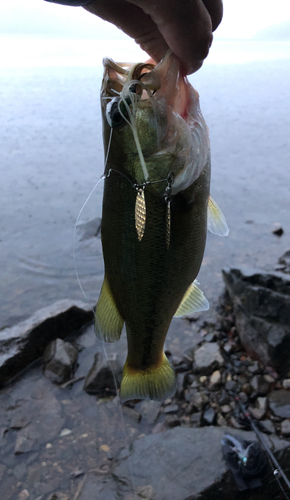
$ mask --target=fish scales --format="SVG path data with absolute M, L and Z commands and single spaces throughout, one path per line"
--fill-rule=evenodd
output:
M 116 341 L 120 337 L 123 323 L 126 327 L 128 354 L 123 373 L 120 396 L 123 401 L 134 398 L 161 399 L 173 394 L 175 386 L 174 373 L 163 351 L 166 335 L 172 318 L 180 306 L 187 292 L 193 300 L 203 304 L 207 301 L 196 285 L 192 286 L 201 266 L 206 241 L 207 219 L 210 191 L 210 153 L 206 126 L 200 114 L 197 95 L 193 89 L 187 92 L 188 106 L 197 110 L 195 115 L 199 120 L 192 121 L 195 137 L 188 139 L 189 126 L 183 131 L 184 124 L 178 113 L 168 105 L 162 95 L 152 103 L 153 97 L 145 99 L 132 94 L 132 87 L 137 92 L 136 78 L 133 68 L 126 81 L 135 85 L 128 87 L 124 76 L 123 89 L 130 89 L 114 101 L 112 74 L 120 82 L 120 76 L 116 75 L 116 65 L 106 61 L 102 97 L 111 96 L 111 104 L 104 98 L 102 102 L 103 112 L 104 145 L 108 155 L 105 173 L 102 224 L 102 240 L 105 270 L 105 279 L 96 310 L 96 331 L 98 336 L 108 341 Z M 143 189 L 144 198 L 140 212 L 143 218 L 142 236 L 136 225 L 135 215 L 136 199 L 139 189 Z M 176 64 L 177 71 L 168 74 L 176 88 L 176 77 L 181 78 Z M 146 74 L 144 80 L 158 78 L 153 71 Z M 170 205 L 170 238 L 168 238 L 168 213 Z M 178 95 L 178 106 L 184 101 Z M 193 147 L 194 140 L 199 141 L 198 147 Z M 136 127 L 137 139 L 132 127 Z M 111 79 L 107 89 L 108 75 Z M 164 64 L 159 71 L 164 73 Z M 149 179 L 144 178 L 147 170 Z M 174 101 L 171 92 L 170 103 Z M 138 71 L 143 65 L 137 65 Z

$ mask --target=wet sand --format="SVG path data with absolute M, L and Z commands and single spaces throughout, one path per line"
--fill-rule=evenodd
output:
M 2 112 L 1 126 L 1 225 L 0 264 L 2 271 L 1 283 L 0 328 L 12 324 L 54 301 L 65 297 L 83 299 L 75 274 L 72 252 L 72 245 L 75 221 L 82 206 L 95 183 L 102 173 L 103 161 L 99 96 L 102 68 L 76 67 L 0 68 Z M 290 189 L 290 149 L 289 140 L 290 116 L 289 59 L 231 65 L 206 63 L 200 71 L 189 78 L 200 94 L 202 109 L 210 130 L 212 157 L 212 194 L 226 215 L 230 231 L 229 238 L 221 238 L 209 234 L 205 256 L 199 278 L 203 290 L 212 304 L 222 289 L 221 268 L 226 265 L 273 266 L 281 254 L 290 247 L 289 224 Z M 96 302 L 102 281 L 103 268 L 100 241 L 79 241 L 77 234 L 76 243 L 77 268 L 84 288 L 90 301 Z M 81 214 L 80 221 L 87 221 L 101 215 L 102 184 L 101 182 Z M 271 232 L 276 221 L 286 230 L 280 239 Z

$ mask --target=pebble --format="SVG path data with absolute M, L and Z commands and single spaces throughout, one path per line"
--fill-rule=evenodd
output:
M 29 493 L 27 489 L 23 489 L 25 490 L 22 490 L 19 494 L 18 500 L 27 500 L 25 499 L 29 498 Z
M 101 451 L 108 452 L 110 449 L 108 445 L 104 444 L 100 446 L 99 449 Z
M 254 361 L 251 365 L 248 366 L 248 372 L 252 374 L 256 374 L 260 372 L 260 369 L 258 361 Z
M 283 382 L 283 388 L 287 390 L 290 390 L 290 379 L 284 379 Z
M 227 422 L 225 418 L 224 418 L 220 413 L 217 418 L 217 425 L 220 426 L 227 426 Z
M 221 405 L 221 410 L 223 414 L 229 413 L 232 409 L 231 406 L 227 405 L 223 405 L 222 407 Z
M 164 413 L 167 414 L 172 414 L 177 412 L 179 408 L 178 409 L 178 405 L 174 404 L 173 404 L 166 406 L 164 409 Z
M 180 419 L 175 415 L 168 415 L 165 420 L 165 424 L 169 427 L 172 428 L 180 425 Z
M 60 433 L 60 437 L 63 437 L 68 435 L 72 433 L 72 430 L 68 429 L 69 428 L 64 428 Z
M 207 425 L 214 425 L 216 418 L 216 414 L 213 408 L 209 407 L 204 411 L 203 418 L 203 422 Z
M 192 414 L 190 418 L 191 423 L 196 424 L 199 426 L 201 421 L 202 414 L 201 412 L 197 412 L 193 414 Z
M 274 383 L 275 382 L 275 378 L 268 374 L 264 374 L 264 379 L 270 384 Z
M 257 408 L 248 407 L 251 414 L 255 419 L 260 420 L 264 417 L 266 412 L 265 409 Z
M 201 384 L 205 383 L 207 380 L 207 376 L 204 375 L 200 377 L 199 380 Z
M 219 370 L 217 370 L 213 372 L 210 378 L 209 385 L 209 389 L 212 390 L 218 389 L 221 383 L 221 374 Z
M 154 496 L 154 491 L 152 486 L 150 485 L 147 485 L 143 486 L 137 487 L 136 492 L 137 494 L 141 499 L 152 500 Z
M 50 449 L 54 446 L 50 443 L 47 443 L 46 445 L 46 449 Z
M 268 420 L 264 420 L 260 421 L 260 425 L 261 425 L 263 431 L 267 433 L 275 433 L 275 427 L 273 423 L 270 419 L 266 419 Z
M 125 405 L 123 405 L 122 408 L 124 414 L 125 414 L 137 423 L 139 423 L 142 417 L 140 413 L 136 410 Z
M 281 426 L 281 434 L 286 437 L 289 437 L 290 435 L 290 419 L 285 419 L 287 420 L 282 421 Z
M 260 395 L 266 395 L 269 389 L 269 384 L 262 375 L 255 375 L 252 380 L 251 383 L 251 385 L 254 391 L 255 391 Z
M 267 410 L 268 404 L 267 397 L 258 397 L 257 400 L 257 404 L 258 408 L 262 410 L 262 408 L 265 412 Z
M 208 397 L 202 392 L 197 392 L 191 395 L 191 402 L 193 406 L 194 407 L 195 407 L 197 411 L 201 411 L 205 407 L 208 402 Z

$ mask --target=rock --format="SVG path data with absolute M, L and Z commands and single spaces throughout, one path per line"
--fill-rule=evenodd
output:
M 257 407 L 262 410 L 267 411 L 268 403 L 267 398 L 265 397 L 258 397 L 257 400 Z
M 199 378 L 200 385 L 201 384 L 203 384 L 207 382 L 207 376 L 203 375 Z
M 208 402 L 208 397 L 202 392 L 194 392 L 191 396 L 190 402 L 193 407 L 198 411 L 202 411 Z
M 217 370 L 213 372 L 210 378 L 209 385 L 209 390 L 217 390 L 219 387 L 221 383 L 221 374 L 219 370 Z
M 272 392 L 268 394 L 268 398 L 269 406 L 274 415 L 285 419 L 290 417 L 290 399 L 289 392 L 284 389 L 280 389 L 282 390 L 272 391 Z
M 143 486 L 141 486 L 136 489 L 136 492 L 139 497 L 147 500 L 153 500 L 154 496 L 154 491 L 152 487 L 153 486 L 147 485 Z
M 73 432 L 69 429 L 67 428 L 63 428 L 65 429 L 62 429 L 59 435 L 61 436 L 59 437 L 64 437 L 71 434 Z
M 200 425 L 202 417 L 202 412 L 199 412 L 192 414 L 190 418 L 191 423 L 198 426 Z
M 255 408 L 249 407 L 249 410 L 251 414 L 254 419 L 260 420 L 264 417 L 266 412 L 263 409 L 259 408 Z
M 73 345 L 68 342 L 66 342 L 61 339 L 57 338 L 50 343 L 47 347 L 44 352 L 43 359 L 46 364 L 44 370 L 44 375 L 48 378 L 54 383 L 61 384 L 65 382 L 71 378 L 74 373 L 78 358 L 78 351 Z
M 286 437 L 289 437 L 290 435 L 290 419 L 285 419 L 281 424 L 281 434 Z
M 177 413 L 178 409 L 179 409 L 178 406 L 179 405 L 173 404 L 166 406 L 163 411 L 164 411 L 165 414 L 170 414 Z
M 139 423 L 142 417 L 140 413 L 136 410 L 125 405 L 122 405 L 122 409 L 124 414 L 126 415 L 137 423 Z
M 225 418 L 220 414 L 219 414 L 217 418 L 217 425 L 223 427 L 227 425 L 227 422 Z
M 226 391 L 237 392 L 238 386 L 237 382 L 233 380 L 227 380 L 225 384 L 225 389 L 228 390 Z
M 23 490 L 19 493 L 18 500 L 27 500 L 29 497 L 30 496 L 28 491 L 29 490 L 25 489 Z
M 258 394 L 263 396 L 263 395 L 267 394 L 267 393 L 269 389 L 269 384 L 264 378 L 262 375 L 255 375 L 252 380 L 251 383 L 251 385 L 254 391 Z
M 164 422 L 166 426 L 171 428 L 175 427 L 180 426 L 181 423 L 179 417 L 175 415 L 168 415 L 165 420 L 165 422 Z
M 289 390 L 290 390 L 290 379 L 284 379 L 283 381 L 283 385 L 282 383 L 284 389 Z
M 152 424 L 157 420 L 159 413 L 161 405 L 161 402 L 157 401 L 145 400 L 141 402 L 140 411 L 140 412 L 142 416 L 147 422 L 148 424 Z
M 221 412 L 224 414 L 226 414 L 230 412 L 231 410 L 232 412 L 232 410 L 231 406 L 227 405 L 223 405 L 222 407 L 221 405 Z
M 109 394 L 116 395 L 116 390 L 115 379 L 118 387 L 120 386 L 122 375 L 122 369 L 118 359 L 118 354 L 111 354 L 108 359 L 104 359 L 102 353 L 96 352 L 93 365 L 88 374 L 85 380 L 83 389 L 90 394 L 95 394 L 99 396 L 103 396 Z
M 275 226 L 273 230 L 272 231 L 273 234 L 279 237 L 281 237 L 284 233 L 284 231 L 282 227 L 279 223 L 275 223 Z
M 260 421 L 260 427 L 262 428 L 263 432 L 270 433 L 275 433 L 275 427 L 273 423 L 270 419 L 266 419 L 268 420 L 264 420 Z
M 228 269 L 223 269 L 223 278 L 232 301 L 236 320 L 236 326 L 241 342 L 245 349 L 252 357 L 257 358 L 265 365 L 271 365 L 281 374 L 288 373 L 290 366 L 290 277 L 286 274 L 277 272 L 269 273 L 263 271 L 247 269 Z
M 133 482 L 137 491 L 138 486 L 150 485 L 154 492 L 153 499 L 172 500 L 192 500 L 196 498 L 217 498 L 216 493 L 219 492 L 219 498 L 226 500 L 233 498 L 233 485 L 228 467 L 222 458 L 221 445 L 221 440 L 226 432 L 250 441 L 257 441 L 254 432 L 236 431 L 227 427 L 220 427 L 208 426 L 199 428 L 185 428 L 179 427 L 167 430 L 162 433 L 142 437 L 133 443 L 130 454 L 118 463 L 113 472 L 117 491 L 121 482 L 128 484 Z M 272 449 L 272 442 L 275 449 L 274 453 L 282 468 L 288 467 L 290 455 L 290 446 L 288 442 L 273 437 L 270 442 L 265 434 L 264 438 Z M 272 481 L 266 485 L 270 494 L 269 498 L 274 498 L 277 486 Z M 77 497 L 77 500 L 91 500 L 100 497 L 92 490 L 91 497 Z M 111 499 L 115 500 L 114 494 L 106 496 Z M 194 474 L 188 472 L 194 470 Z M 125 499 L 125 495 L 119 496 Z
M 101 475 L 96 472 L 92 471 L 87 474 L 81 482 L 75 495 L 73 500 L 92 500 L 96 499 L 101 500 L 119 500 L 120 497 L 117 491 L 117 486 L 115 481 L 111 475 Z M 124 489 L 130 491 L 129 487 L 125 482 Z
M 81 302 L 66 299 L 57 302 L 45 308 L 39 310 L 32 316 L 26 320 L 21 322 L 14 326 L 1 331 L 0 348 L 0 385 L 6 382 L 33 361 L 42 355 L 47 345 L 53 340 L 57 338 L 63 338 L 73 331 L 78 329 L 86 323 L 93 319 L 94 313 L 89 305 Z
M 278 261 L 281 267 L 282 268 L 284 273 L 290 273 L 290 250 L 287 250 L 279 259 Z
M 244 392 L 240 392 L 238 396 L 243 405 L 247 404 L 248 400 L 248 397 L 246 393 Z
M 218 401 L 218 402 L 220 406 L 227 405 L 231 402 L 231 399 L 227 392 L 226 392 L 223 388 L 222 393 Z
M 180 398 L 183 396 L 185 382 L 186 372 L 181 372 L 183 373 L 177 373 L 176 382 L 176 395 L 179 399 Z
M 68 496 L 64 493 L 60 492 L 56 492 L 49 495 L 49 496 L 47 500 L 70 500 Z
M 215 342 L 210 343 L 205 343 L 195 351 L 194 356 L 194 360 L 196 368 L 200 373 L 207 375 L 211 374 L 215 370 L 219 368 L 224 365 L 224 360 L 219 349 L 219 345 Z
M 216 420 L 216 414 L 213 408 L 209 407 L 204 411 L 202 419 L 204 424 L 207 425 L 214 425 Z
M 254 375 L 255 374 L 259 373 L 260 371 L 260 369 L 258 361 L 254 361 L 250 366 L 249 364 L 247 371 L 248 369 L 248 372 Z

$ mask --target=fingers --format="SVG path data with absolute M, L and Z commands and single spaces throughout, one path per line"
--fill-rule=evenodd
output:
M 210 14 L 202 0 L 127 0 L 132 4 L 141 8 L 148 14 L 157 26 L 165 41 L 170 48 L 182 62 L 186 73 L 188 74 L 192 73 L 201 67 L 203 61 L 208 54 L 212 41 L 212 22 Z M 216 16 L 216 11 L 213 7 L 213 0 L 206 0 L 211 4 L 211 9 L 214 16 Z
M 85 9 L 114 24 L 131 37 L 157 62 L 162 58 L 169 47 L 182 63 L 185 74 L 191 74 L 200 68 L 209 51 L 212 41 L 212 32 L 220 23 L 222 16 L 222 0 L 100 0 L 93 0 Z
M 215 31 L 216 29 L 219 25 L 222 19 L 223 15 L 223 5 L 222 0 L 203 0 L 203 2 L 210 15 L 212 23 L 212 31 Z
M 152 19 L 149 14 L 145 13 L 143 9 L 124 0 L 95 0 L 86 6 L 85 9 L 107 21 L 114 24 L 124 32 L 131 37 L 157 62 L 159 62 L 168 48 L 167 44 L 154 21 Z

